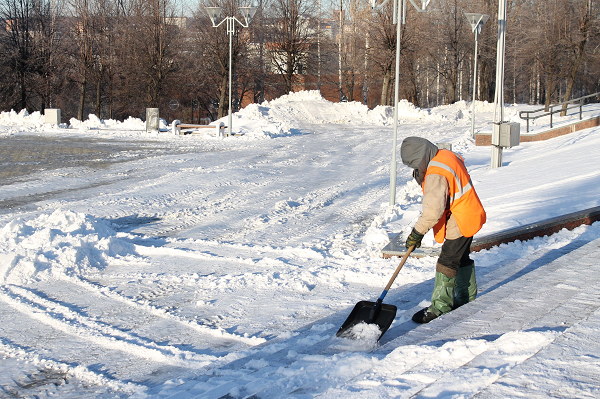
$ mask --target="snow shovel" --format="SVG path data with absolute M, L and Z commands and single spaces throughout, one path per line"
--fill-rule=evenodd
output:
M 378 341 L 388 329 L 392 323 L 396 315 L 397 310 L 397 306 L 382 303 L 382 302 L 414 247 L 414 245 L 408 249 L 384 290 L 379 298 L 376 302 L 365 301 L 361 301 L 357 303 L 347 319 L 340 328 L 336 334 L 337 337 L 353 338 L 349 331 L 356 325 L 360 323 L 377 324 L 381 332 L 378 338 Z

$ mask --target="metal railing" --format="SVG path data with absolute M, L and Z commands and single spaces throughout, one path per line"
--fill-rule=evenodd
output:
M 596 97 L 600 98 L 600 92 L 589 95 L 566 101 L 561 103 L 550 105 L 547 111 L 545 107 L 539 109 L 528 111 L 519 111 L 519 118 L 527 120 L 527 132 L 529 132 L 529 121 L 537 119 L 546 116 L 550 115 L 550 128 L 554 127 L 553 126 L 553 114 L 565 111 L 566 112 L 571 109 L 579 108 L 579 119 L 582 120 L 582 109 L 584 105 L 590 102 L 585 101 L 590 98 Z M 531 116 L 531 115 L 539 112 L 545 112 L 538 115 Z M 569 104 L 576 104 L 570 107 Z M 560 107 L 560 109 L 555 109 L 556 107 Z M 566 103 L 567 107 L 563 108 Z

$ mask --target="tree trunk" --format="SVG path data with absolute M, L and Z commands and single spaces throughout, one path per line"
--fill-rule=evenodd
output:
M 226 115 L 227 115 L 228 104 L 227 99 L 228 93 L 227 95 L 228 83 L 228 77 L 227 73 L 222 75 L 219 101 L 218 118 L 219 119 Z
M 574 84 L 577 73 L 582 60 L 583 59 L 584 51 L 587 40 L 585 37 L 577 46 L 577 56 L 572 68 L 571 72 L 569 76 L 567 87 L 563 101 L 568 101 L 571 97 Z M 566 116 L 567 112 L 568 104 L 564 103 L 562 107 L 561 116 Z
M 381 99 L 381 104 L 384 105 L 390 105 L 390 100 L 389 95 L 391 83 L 391 69 L 387 68 L 385 71 L 383 78 L 382 86 Z
M 96 115 L 100 120 L 101 116 L 101 82 L 99 79 L 96 86 Z
M 550 108 L 551 101 L 554 83 L 552 74 L 548 74 L 547 78 L 547 82 L 545 90 L 546 91 L 545 104 L 545 111 L 548 112 Z
M 347 75 L 348 77 L 346 85 L 346 89 L 348 94 L 348 101 L 354 101 L 355 76 L 354 69 L 351 69 L 348 73 Z
M 447 78 L 446 86 L 447 90 L 446 105 L 454 104 L 456 101 L 457 83 L 457 79 L 456 75 L 453 71 L 451 76 L 448 80 Z
M 20 87 L 20 110 L 25 109 L 26 109 L 27 103 L 27 95 L 25 79 L 25 72 L 23 71 L 24 72 L 19 71 Z
M 292 92 L 293 88 L 293 82 L 292 82 L 294 71 L 294 63 L 290 54 L 288 52 L 287 57 L 286 68 L 284 76 L 285 84 L 285 94 Z
M 84 78 L 80 85 L 80 97 L 78 113 L 78 120 L 83 121 L 83 116 L 85 103 L 86 87 L 86 81 L 85 76 Z

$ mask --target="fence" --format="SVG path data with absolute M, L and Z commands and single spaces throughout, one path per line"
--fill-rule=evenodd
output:
M 583 106 L 588 103 L 587 99 L 596 97 L 600 97 L 600 92 L 570 100 L 557 104 L 550 105 L 547 111 L 545 107 L 536 110 L 526 111 L 520 111 L 519 115 L 521 119 L 525 119 L 527 122 L 527 132 L 529 132 L 529 121 L 537 119 L 546 116 L 550 115 L 550 128 L 553 128 L 553 114 L 565 111 L 566 112 L 571 109 L 579 108 L 579 119 L 582 120 Z M 535 114 L 539 112 L 544 112 L 543 114 L 531 116 L 531 114 Z M 576 104 L 572 106 L 568 106 L 571 104 Z M 556 107 L 560 107 L 560 109 L 555 109 Z M 566 108 L 563 106 L 566 105 Z

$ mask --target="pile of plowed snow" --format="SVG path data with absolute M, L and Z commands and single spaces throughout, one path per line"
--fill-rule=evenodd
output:
M 0 283 L 11 284 L 23 284 L 34 281 L 66 278 L 83 275 L 91 271 L 104 268 L 109 261 L 119 257 L 133 256 L 135 246 L 117 237 L 117 233 L 111 228 L 109 222 L 97 219 L 89 215 L 59 209 L 50 214 L 43 214 L 32 220 L 15 219 L 1 228 L 0 233 Z

